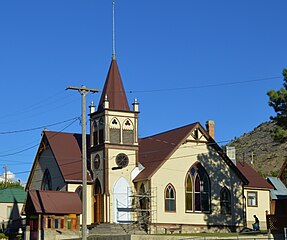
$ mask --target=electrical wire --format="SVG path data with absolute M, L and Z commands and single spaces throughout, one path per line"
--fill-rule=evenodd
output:
M 36 145 L 33 145 L 27 148 L 11 153 L 8 154 L 4 154 L 0 155 L 0 157 L 5 157 L 20 154 L 18 153 L 22 153 L 34 148 L 40 145 L 38 144 L 34 144 Z M 78 117 L 74 119 L 71 123 L 66 126 L 61 130 L 57 133 L 60 133 L 69 127 L 77 121 L 80 119 Z
M 173 91 L 178 91 L 194 89 L 209 88 L 214 87 L 229 86 L 243 84 L 257 82 L 259 82 L 274 79 L 278 79 L 283 77 L 281 76 L 274 76 L 276 77 L 261 78 L 250 80 L 241 81 L 229 82 L 213 84 L 202 85 L 196 86 L 191 86 L 175 88 L 164 88 L 160 89 L 142 90 L 134 90 L 126 91 L 129 93 L 150 93 L 154 92 Z
M 45 125 L 38 127 L 31 128 L 27 129 L 17 130 L 2 132 L 0 132 L 0 135 L 9 134 L 19 133 L 28 132 L 36 130 L 43 129 L 49 127 L 54 126 L 68 122 L 69 122 L 76 119 L 80 119 L 79 117 L 76 117 L 62 121 L 46 125 Z

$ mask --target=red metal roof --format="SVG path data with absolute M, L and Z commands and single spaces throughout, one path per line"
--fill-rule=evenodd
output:
M 248 187 L 266 189 L 273 189 L 272 185 L 267 182 L 263 177 L 259 175 L 259 173 L 248 164 L 237 161 L 236 164 L 236 166 L 242 173 L 247 179 L 249 182 L 250 183 L 246 186 Z
M 73 133 L 56 132 L 50 131 L 44 131 L 44 135 L 47 139 L 62 174 L 66 182 L 67 181 L 77 181 L 82 182 L 82 155 L 81 151 L 82 145 L 82 135 Z M 89 146 L 89 135 L 87 135 L 87 146 Z M 87 174 L 87 180 L 91 180 L 90 176 Z M 87 158 L 89 155 L 87 153 Z
M 135 181 L 137 181 L 151 177 L 159 168 L 169 157 L 187 137 L 198 123 L 194 123 L 180 128 L 175 129 L 162 133 L 152 136 L 145 138 L 139 139 L 139 162 L 146 168 L 136 177 Z
M 27 202 L 25 206 L 25 213 L 30 214 L 34 212 L 40 214 L 81 214 L 82 208 L 82 204 L 80 199 L 77 193 L 73 192 L 55 191 L 29 190 L 28 195 Z
M 123 84 L 118 67 L 116 60 L 113 59 L 110 66 L 109 70 L 102 93 L 99 103 L 98 108 L 101 111 L 106 95 L 109 102 L 109 109 L 114 110 L 126 111 L 130 111 L 125 91 Z

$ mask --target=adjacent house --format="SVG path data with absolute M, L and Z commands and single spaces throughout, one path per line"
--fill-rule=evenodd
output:
M 34 190 L 30 190 L 28 194 L 24 209 L 26 217 L 27 226 L 25 234 L 27 235 L 26 239 L 51 239 L 70 238 L 71 236 L 75 238 L 79 237 L 80 222 L 81 206 L 82 208 L 81 201 L 77 193 L 74 192 L 62 191 Z
M 271 195 L 271 213 L 266 216 L 267 222 L 267 226 L 271 233 L 276 235 L 277 234 L 282 236 L 286 234 L 286 230 L 287 224 L 286 226 L 287 218 L 286 216 L 287 212 L 287 189 L 284 183 L 286 183 L 286 163 L 285 161 L 281 169 L 281 173 L 279 175 L 280 178 L 274 177 L 268 177 L 267 179 L 269 183 L 273 186 L 273 189 L 270 191 Z M 283 181 L 280 180 L 282 179 Z
M 2 233 L 3 232 L 11 234 L 17 233 L 22 226 L 22 218 L 25 217 L 21 215 L 21 211 L 26 198 L 26 193 L 24 189 L 16 188 L 5 188 L 0 190 L 0 220 Z
M 246 223 L 247 227 L 252 228 L 252 224 L 254 223 L 254 215 L 256 215 L 260 222 L 260 229 L 267 229 L 266 214 L 270 213 L 271 207 L 271 203 L 270 192 L 273 188 L 271 184 L 267 182 L 267 180 L 260 176 L 258 172 L 247 163 L 245 162 L 241 162 L 237 161 L 236 164 L 237 167 L 243 174 L 248 180 L 248 184 L 244 186 L 244 192 L 246 219 Z

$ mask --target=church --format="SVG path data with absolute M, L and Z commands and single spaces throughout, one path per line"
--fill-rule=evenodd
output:
M 87 180 L 87 224 L 91 226 L 104 223 L 123 224 L 137 224 L 148 233 L 162 233 L 170 229 L 175 229 L 181 232 L 212 231 L 222 230 L 231 231 L 244 226 L 246 222 L 246 205 L 244 195 L 244 186 L 248 185 L 249 181 L 224 152 L 214 139 L 214 124 L 212 120 L 207 121 L 205 126 L 197 122 L 161 133 L 143 138 L 138 138 L 139 104 L 135 99 L 131 106 L 128 102 L 123 83 L 115 56 L 113 56 L 102 93 L 97 106 L 90 106 L 90 132 L 87 136 L 88 167 Z M 42 194 L 48 191 L 52 193 L 53 201 L 57 203 L 57 192 L 72 192 L 81 198 L 82 186 L 81 134 L 43 130 L 42 137 L 31 171 L 26 188 L 27 193 L 35 190 Z M 39 215 L 35 216 L 36 212 L 30 214 L 30 218 L 39 220 L 46 228 L 53 228 L 56 214 L 54 209 L 53 216 L 49 222 L 41 221 Z M 75 224 L 80 224 L 79 212 L 75 213 L 62 213 L 62 219 L 69 219 L 69 215 L 75 217 Z M 42 211 L 42 219 L 46 211 Z
M 86 135 L 87 145 L 87 178 L 86 193 L 87 225 L 91 228 L 102 225 L 136 226 L 147 233 L 172 233 L 176 231 L 182 233 L 225 231 L 234 231 L 252 225 L 252 218 L 254 214 L 258 216 L 263 226 L 266 222 L 265 212 L 270 211 L 270 185 L 246 164 L 237 165 L 236 160 L 231 160 L 214 139 L 214 120 L 209 120 L 203 125 L 197 122 L 143 138 L 138 138 L 139 104 L 136 99 L 132 104 L 128 102 L 124 86 L 118 66 L 114 49 L 112 59 L 98 104 L 90 106 L 89 120 L 90 124 L 90 133 Z M 81 221 L 81 207 L 83 194 L 82 134 L 44 130 L 26 186 L 27 198 L 23 212 L 26 216 L 28 229 L 33 240 L 41 235 L 53 240 L 56 234 L 71 234 L 79 232 Z

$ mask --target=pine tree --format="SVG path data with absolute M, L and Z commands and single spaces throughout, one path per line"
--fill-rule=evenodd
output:
M 277 126 L 273 132 L 272 135 L 273 139 L 280 142 L 286 142 L 287 140 L 287 69 L 286 67 L 283 71 L 283 75 L 284 79 L 283 87 L 278 90 L 277 91 L 273 90 L 268 91 L 267 95 L 269 96 L 269 106 L 273 107 L 273 108 L 277 115 L 275 117 L 271 117 L 271 120 L 274 120 Z

